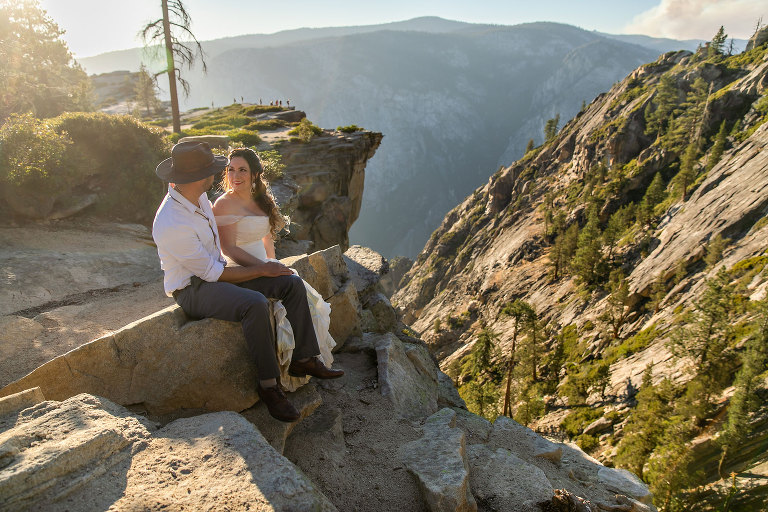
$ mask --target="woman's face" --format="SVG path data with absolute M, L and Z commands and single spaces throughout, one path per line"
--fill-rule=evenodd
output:
M 243 191 L 243 190 L 250 191 L 253 182 L 253 178 L 248 163 L 244 157 L 232 157 L 227 170 L 227 180 L 232 190 L 236 192 Z

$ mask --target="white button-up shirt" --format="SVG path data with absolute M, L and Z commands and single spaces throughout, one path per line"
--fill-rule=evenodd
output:
M 198 200 L 200 207 L 195 206 L 170 185 L 169 189 L 155 216 L 152 233 L 164 273 L 164 290 L 169 297 L 172 293 L 191 284 L 191 276 L 195 275 L 206 281 L 213 282 L 218 280 L 226 264 L 221 252 L 219 236 L 211 204 L 204 192 Z

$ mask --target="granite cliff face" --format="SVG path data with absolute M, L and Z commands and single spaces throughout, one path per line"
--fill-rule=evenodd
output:
M 285 175 L 297 185 L 296 196 L 291 202 L 291 237 L 296 240 L 312 240 L 314 250 L 325 249 L 334 245 L 340 245 L 345 249 L 349 247 L 349 230 L 359 215 L 364 194 L 365 170 L 369 160 L 373 157 L 382 140 L 382 134 L 368 131 L 359 131 L 351 134 L 325 132 L 320 136 L 313 137 L 309 143 L 285 141 L 278 146 L 285 167 Z
M 639 421 L 633 414 L 638 388 L 667 379 L 678 394 L 703 375 L 697 353 L 684 331 L 695 331 L 716 288 L 722 286 L 753 307 L 765 301 L 768 279 L 764 270 L 768 243 L 768 123 L 768 58 L 765 46 L 728 58 L 685 52 L 670 53 L 638 69 L 586 107 L 551 140 L 508 167 L 501 169 L 443 219 L 392 299 L 408 323 L 426 340 L 446 371 L 461 384 L 472 383 L 466 366 L 479 340 L 490 333 L 502 351 L 495 359 L 503 376 L 513 367 L 512 413 L 538 428 L 558 430 L 576 439 L 602 460 L 611 461 L 619 454 L 626 465 L 629 448 L 621 441 Z M 714 345 L 714 337 L 725 340 L 720 350 L 729 355 L 729 376 L 713 387 L 715 396 L 677 451 L 693 458 L 679 467 L 707 467 L 705 483 L 717 480 L 720 455 L 720 475 L 754 466 L 765 459 L 744 444 L 747 456 L 730 463 L 714 441 L 707 450 L 693 449 L 720 430 L 726 432 L 727 405 L 734 394 L 733 379 L 744 359 L 744 339 L 726 329 L 703 340 L 701 346 Z M 754 325 L 755 311 L 728 306 L 728 324 Z M 763 407 L 751 412 L 748 440 L 764 440 Z M 537 322 L 522 327 L 526 314 L 517 299 L 534 310 Z M 643 381 L 643 374 L 652 366 L 652 381 Z M 722 157 L 715 145 L 720 130 Z M 748 499 L 764 500 L 762 490 Z M 645 465 L 650 479 L 657 469 Z M 589 421 L 603 421 L 587 430 Z M 737 485 L 751 486 L 748 478 Z

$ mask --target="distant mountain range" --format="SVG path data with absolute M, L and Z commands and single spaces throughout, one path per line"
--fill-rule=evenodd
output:
M 675 41 L 636 36 L 606 35 L 556 23 L 534 23 L 512 26 L 477 25 L 434 18 L 419 18 L 401 22 L 370 26 L 291 30 L 270 35 L 246 35 L 204 42 L 209 70 L 207 76 L 195 70 L 186 71 L 192 93 L 182 104 L 187 108 L 228 104 L 243 97 L 246 103 L 286 98 L 304 110 L 316 124 L 332 128 L 353 123 L 386 135 L 376 157 L 368 164 L 363 209 L 350 234 L 351 242 L 369 246 L 388 256 L 417 254 L 447 212 L 484 181 L 499 167 L 520 157 L 529 139 L 542 144 L 544 123 L 559 114 L 562 125 L 595 97 L 642 63 L 653 61 L 664 50 L 696 48 L 698 41 Z M 124 69 L 137 70 L 143 53 L 135 49 L 105 54 L 80 61 L 90 74 Z

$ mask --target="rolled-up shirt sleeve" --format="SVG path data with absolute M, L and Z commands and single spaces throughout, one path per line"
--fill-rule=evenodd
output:
M 163 260 L 162 253 L 165 253 L 171 257 L 175 264 L 181 266 L 193 274 L 206 281 L 213 282 L 217 281 L 223 272 L 225 266 L 221 259 L 210 253 L 204 246 L 197 233 L 192 226 L 180 224 L 172 227 L 166 227 L 157 239 L 162 240 L 162 244 L 158 241 L 158 248 L 161 253 L 161 261 Z

